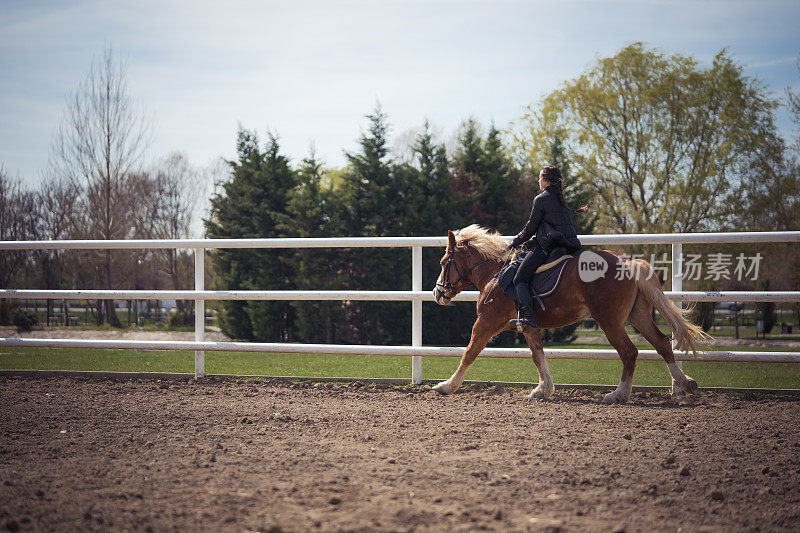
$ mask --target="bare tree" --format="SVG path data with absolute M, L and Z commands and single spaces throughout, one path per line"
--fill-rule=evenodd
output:
M 159 200 L 159 213 L 155 219 L 153 237 L 161 239 L 176 239 L 187 238 L 190 234 L 194 214 L 199 201 L 200 186 L 198 173 L 189 163 L 185 155 L 175 152 L 166 157 L 159 163 L 155 175 L 155 182 Z M 190 254 L 176 249 L 159 250 L 159 262 L 161 269 L 168 277 L 174 290 L 185 289 L 190 282 L 192 275 Z M 191 300 L 177 301 L 178 309 L 188 322 L 192 312 Z
M 71 181 L 55 174 L 47 175 L 35 195 L 36 212 L 34 217 L 35 231 L 35 239 L 40 240 L 59 240 L 69 238 L 77 234 L 80 221 L 77 205 L 80 195 L 80 189 Z M 67 251 L 63 250 L 37 250 L 34 255 L 40 272 L 42 286 L 46 289 L 61 289 L 67 269 L 71 270 L 81 263 L 80 261 L 66 262 Z M 67 303 L 65 299 L 62 304 L 65 311 L 65 325 L 69 325 Z M 52 312 L 52 300 L 47 299 L 48 322 Z
M 66 115 L 54 137 L 52 154 L 56 170 L 69 179 L 82 190 L 81 201 L 86 218 L 85 237 L 99 239 L 117 239 L 129 237 L 132 232 L 132 205 L 137 199 L 130 195 L 133 189 L 131 176 L 139 169 L 149 140 L 149 128 L 144 112 L 135 108 L 127 91 L 125 62 L 117 58 L 111 49 L 106 49 L 100 58 L 94 61 L 86 78 L 68 99 Z M 115 284 L 111 250 L 101 252 L 99 274 L 104 288 L 113 289 Z M 104 306 L 109 324 L 118 328 L 122 325 L 115 313 L 113 301 L 107 300 Z
M 29 240 L 33 238 L 34 227 L 32 222 L 35 218 L 34 209 L 36 204 L 31 192 L 23 190 L 19 179 L 11 178 L 0 165 L 0 240 Z M 29 256 L 26 250 L 8 250 L 0 253 L 0 286 L 9 287 L 24 266 Z
M 33 238 L 32 234 L 33 228 L 32 222 L 35 218 L 34 213 L 36 203 L 32 193 L 22 189 L 20 180 L 9 176 L 0 164 L 0 240 L 29 240 Z M 5 250 L 0 252 L 0 286 L 4 288 L 12 288 L 22 275 L 22 271 L 27 270 L 30 254 L 27 250 Z M 8 322 L 11 306 L 7 300 L 0 300 L 0 321 Z
M 795 124 L 798 128 L 797 130 L 798 136 L 795 140 L 794 147 L 797 151 L 800 151 L 800 92 L 793 92 L 789 86 L 785 90 L 787 98 L 787 105 L 793 117 Z M 796 63 L 799 75 L 800 73 L 800 56 L 799 56 Z

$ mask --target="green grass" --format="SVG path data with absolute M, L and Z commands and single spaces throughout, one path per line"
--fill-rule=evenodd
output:
M 410 359 L 406 357 L 250 353 L 246 352 L 206 352 L 206 374 L 223 374 L 328 377 L 410 378 Z M 172 372 L 191 373 L 194 369 L 194 353 L 186 351 L 159 352 L 154 351 L 79 349 L 12 348 L 0 348 L 0 369 L 16 369 Z M 686 362 L 683 369 L 704 387 L 800 388 L 800 363 L 748 363 Z M 621 370 L 620 361 L 550 359 L 548 363 L 556 383 L 617 384 Z M 479 358 L 468 373 L 467 379 L 498 381 L 536 381 L 538 376 L 530 359 L 503 359 Z M 666 367 L 661 361 L 639 361 L 634 378 L 635 385 L 668 385 L 670 380 Z M 449 377 L 458 365 L 458 358 L 425 357 L 423 361 L 423 377 L 427 379 L 443 379 Z M 569 347 L 578 348 L 607 346 L 584 343 L 571 343 Z

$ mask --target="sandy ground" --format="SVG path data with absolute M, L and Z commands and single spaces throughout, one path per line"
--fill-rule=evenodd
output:
M 586 391 L 558 391 L 551 402 L 528 400 L 522 390 L 472 387 L 445 398 L 423 388 L 353 384 L 226 381 L 117 381 L 68 378 L 43 379 L 0 377 L 0 528 L 24 531 L 374 531 L 798 531 L 800 510 L 800 401 L 793 397 L 731 396 L 708 393 L 675 401 L 664 395 L 638 392 L 626 406 L 599 405 L 600 395 Z

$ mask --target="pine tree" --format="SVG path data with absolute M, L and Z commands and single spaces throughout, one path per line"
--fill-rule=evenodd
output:
M 422 130 L 418 135 L 413 146 L 415 160 L 413 165 L 407 165 L 404 169 L 404 211 L 403 215 L 404 235 L 414 236 L 444 235 L 448 229 L 453 229 L 449 223 L 452 216 L 452 197 L 450 189 L 450 175 L 446 150 L 443 144 L 435 144 L 429 125 L 426 121 Z
M 479 162 L 478 183 L 479 199 L 485 221 L 488 226 L 498 229 L 502 233 L 509 233 L 516 224 L 516 213 L 513 190 L 514 192 L 515 175 L 509 160 L 503 149 L 499 130 L 492 124 L 483 145 L 483 152 Z
M 499 131 L 492 124 L 485 139 L 481 138 L 477 122 L 473 119 L 468 119 L 463 125 L 458 138 L 459 144 L 453 163 L 453 192 L 457 200 L 456 205 L 464 225 L 474 223 L 507 232 L 518 223 L 516 219 L 519 213 L 519 209 L 515 194 L 517 175 L 503 149 Z
M 369 128 L 359 139 L 360 151 L 346 154 L 348 165 L 343 174 L 340 190 L 343 204 L 343 234 L 349 236 L 397 236 L 403 234 L 405 181 L 401 167 L 393 162 L 388 151 L 388 124 L 386 116 L 379 107 L 368 116 Z M 342 257 L 346 264 L 348 275 L 344 281 L 348 288 L 382 290 L 410 288 L 410 254 L 405 249 L 374 249 L 368 250 L 342 250 Z M 410 338 L 410 308 L 396 303 L 366 303 L 346 302 L 345 308 L 352 338 L 357 342 L 407 343 Z
M 289 194 L 287 213 L 283 219 L 283 232 L 286 236 L 305 237 L 329 237 L 338 235 L 337 212 L 340 208 L 334 190 L 323 185 L 323 170 L 313 151 L 302 162 L 297 172 L 297 185 Z M 296 284 L 299 289 L 316 290 L 341 288 L 343 270 L 340 265 L 339 248 L 328 249 L 296 249 L 293 257 Z M 339 324 L 342 320 L 342 302 L 324 302 L 292 302 L 296 315 L 296 337 L 303 342 L 320 343 L 334 343 Z
M 458 146 L 453 157 L 452 166 L 452 177 L 451 186 L 454 212 L 453 220 L 457 221 L 457 227 L 463 227 L 472 223 L 484 224 L 480 216 L 482 211 L 479 206 L 479 186 L 477 179 L 482 152 L 481 141 L 478 131 L 478 123 L 470 117 L 462 126 L 458 136 Z
M 211 200 L 211 217 L 205 221 L 208 235 L 213 238 L 243 238 L 282 237 L 279 222 L 286 209 L 289 191 L 294 187 L 296 178 L 286 157 L 281 155 L 277 139 L 271 134 L 263 151 L 260 147 L 256 133 L 241 129 L 237 137 L 237 161 L 230 162 L 231 178 Z M 285 289 L 292 285 L 291 253 L 280 250 L 219 249 L 210 255 L 219 277 L 219 288 L 223 290 L 243 289 L 248 290 Z M 232 337 L 248 340 L 291 340 L 294 317 L 294 310 L 288 302 L 258 301 L 232 301 L 224 303 L 219 323 L 224 333 Z

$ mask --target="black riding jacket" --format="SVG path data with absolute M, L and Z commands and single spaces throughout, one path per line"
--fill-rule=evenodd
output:
M 569 211 L 561 202 L 557 193 L 549 186 L 534 198 L 530 217 L 524 228 L 513 240 L 512 246 L 517 246 L 527 241 L 535 235 L 538 243 L 545 252 L 549 252 L 552 247 L 565 246 L 569 254 L 580 249 L 581 244 L 577 236 Z

